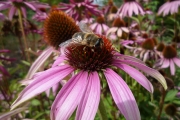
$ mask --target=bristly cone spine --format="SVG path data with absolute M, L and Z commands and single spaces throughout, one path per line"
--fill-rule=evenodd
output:
M 65 52 L 66 55 L 68 59 L 68 63 L 76 69 L 87 71 L 99 71 L 103 69 L 105 69 L 111 66 L 113 59 L 113 54 L 114 48 L 113 50 L 112 45 L 110 41 L 103 36 L 97 35 L 103 39 L 104 45 L 101 47 L 90 47 L 85 45 L 81 45 L 74 43 L 69 44 L 66 49 Z
M 72 18 L 63 12 L 59 10 L 52 10 L 46 19 L 44 23 L 44 38 L 47 43 L 52 46 L 56 48 L 57 49 L 61 43 L 62 43 L 67 40 L 71 39 L 72 37 L 75 33 L 80 31 L 79 27 L 78 27 L 73 19 L 74 18 Z

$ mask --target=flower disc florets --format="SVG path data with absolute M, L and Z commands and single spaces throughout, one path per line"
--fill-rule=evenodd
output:
M 169 45 L 167 46 L 163 49 L 163 55 L 165 58 L 169 59 L 173 58 L 177 56 L 177 52 L 175 48 L 171 45 L 172 46 Z
M 44 25 L 44 37 L 46 42 L 52 46 L 56 48 L 58 48 L 61 43 L 67 40 L 72 38 L 72 37 L 75 33 L 80 31 L 78 26 L 76 24 L 74 20 L 69 16 L 65 13 L 59 10 L 52 10 L 46 19 Z
M 112 63 L 113 59 L 113 54 L 114 48 L 113 50 L 112 45 L 109 40 L 108 41 L 105 37 L 98 35 L 98 36 L 102 38 L 104 43 L 102 47 L 92 47 L 85 45 L 78 44 L 76 43 L 72 43 L 67 46 L 65 52 L 68 59 L 68 63 L 76 69 L 78 69 L 86 71 L 97 71 L 110 67 Z

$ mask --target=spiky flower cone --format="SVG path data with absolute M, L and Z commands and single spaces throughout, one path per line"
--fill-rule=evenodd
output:
M 44 26 L 44 38 L 47 43 L 52 46 L 56 48 L 58 48 L 61 43 L 72 38 L 72 37 L 75 33 L 80 31 L 78 26 L 76 24 L 74 20 L 66 14 L 64 12 L 57 10 L 52 10 L 49 15 L 45 21 Z

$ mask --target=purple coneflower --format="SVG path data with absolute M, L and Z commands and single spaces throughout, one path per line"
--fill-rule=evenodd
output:
M 104 34 L 104 36 L 109 28 L 105 23 L 105 18 L 102 16 L 99 17 L 98 16 L 96 21 L 98 21 L 90 25 L 90 27 L 95 33 L 100 34 Z
M 123 33 L 129 33 L 129 31 L 127 27 L 126 26 L 125 22 L 119 17 L 118 17 L 115 19 L 114 20 L 112 24 L 112 27 L 108 30 L 106 36 L 108 36 L 112 39 L 113 39 L 116 38 L 114 39 L 121 38 Z M 112 36 L 113 34 L 113 38 Z M 114 36 L 115 34 L 115 38 Z
M 55 53 L 57 57 L 60 53 L 58 49 L 60 43 L 64 42 L 64 40 L 69 39 L 71 38 L 73 34 L 79 31 L 79 27 L 76 25 L 74 20 L 66 14 L 64 12 L 57 10 L 52 10 L 46 18 L 44 22 L 44 28 L 43 32 L 45 41 L 50 45 L 39 55 L 39 56 L 34 62 L 31 66 L 25 79 L 21 81 L 21 84 L 24 85 L 28 85 L 33 82 L 32 78 L 39 69 L 52 54 Z M 54 96 L 55 95 L 58 87 L 59 85 L 59 83 L 56 84 L 57 85 L 52 86 L 52 90 Z M 50 90 L 51 89 L 49 89 L 45 91 L 47 95 L 48 96 L 49 96 Z M 62 84 L 64 83 L 60 82 Z M 65 33 L 66 35 L 63 34 Z
M 122 14 L 122 17 L 127 17 L 125 16 L 130 17 L 134 14 L 132 13 L 135 13 L 135 15 L 141 14 L 142 15 L 146 14 L 145 13 L 141 5 L 137 2 L 135 1 L 137 0 L 124 0 L 124 2 L 120 8 L 118 10 L 117 14 Z
M 159 58 L 159 54 L 156 52 L 155 47 L 157 43 L 156 39 L 154 38 L 147 38 L 146 40 L 141 43 L 141 47 L 135 48 L 134 51 L 135 56 L 138 56 L 139 54 L 140 59 L 141 59 L 145 62 L 148 60 L 157 60 Z
M 21 10 L 24 17 L 26 18 L 26 7 L 28 7 L 33 10 L 37 12 L 41 12 L 37 9 L 41 7 L 45 8 L 49 8 L 49 5 L 42 3 L 40 3 L 36 1 L 30 1 L 28 2 L 24 0 L 3 0 L 5 1 L 1 1 L 0 4 L 0 11 L 2 10 L 9 9 L 7 8 L 11 9 L 9 11 L 9 18 L 11 21 L 13 17 L 16 13 L 17 14 L 19 8 Z
M 162 56 L 161 59 L 159 59 L 155 65 L 155 67 L 166 68 L 170 67 L 170 69 L 171 75 L 175 75 L 175 63 L 179 68 L 180 66 L 180 58 L 177 57 L 177 53 L 176 48 L 172 45 L 168 45 L 166 46 L 165 46 L 162 52 Z
M 106 80 L 113 98 L 120 111 L 124 116 L 128 120 L 140 120 L 140 115 L 138 107 L 135 99 L 130 89 L 120 75 L 119 75 L 114 71 L 120 70 L 120 69 L 126 72 L 147 90 L 152 93 L 153 91 L 153 86 L 143 74 L 139 71 L 134 68 L 135 67 L 140 70 L 155 78 L 167 89 L 166 83 L 162 75 L 157 71 L 148 67 L 141 61 L 133 57 L 128 56 L 120 54 L 113 49 L 110 41 L 103 36 L 97 35 L 102 39 L 104 44 L 99 47 L 91 47 L 83 45 L 76 43 L 70 43 L 65 49 L 65 54 L 61 55 L 54 63 L 52 68 L 42 72 L 33 78 L 34 82 L 29 85 L 21 92 L 16 100 L 12 105 L 12 109 L 13 109 L 22 103 L 26 101 L 48 89 L 62 80 L 69 75 L 74 74 L 68 79 L 66 84 L 62 88 L 59 92 L 55 99 L 51 108 L 51 120 L 65 120 L 70 118 L 70 117 L 77 108 L 76 115 L 76 119 L 80 119 L 93 120 L 96 114 L 100 100 L 101 88 L 100 82 Z
M 178 13 L 178 9 L 180 5 L 180 0 L 167 0 L 169 1 L 165 3 L 159 8 L 158 13 L 158 15 L 163 14 L 163 16 L 165 16 L 169 14 L 170 13 L 171 14 Z
M 90 17 L 88 13 L 90 12 L 93 15 L 98 16 L 102 13 L 99 9 L 98 11 L 98 5 L 94 5 L 92 2 L 94 1 L 91 0 L 70 0 L 70 3 L 69 4 L 63 3 L 58 4 L 60 5 L 60 8 L 57 8 L 64 11 L 73 18 L 78 21 L 80 21 L 85 18 L 90 18 L 91 16 Z

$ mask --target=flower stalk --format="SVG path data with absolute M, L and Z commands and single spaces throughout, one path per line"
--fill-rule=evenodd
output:
M 25 51 L 28 49 L 28 46 L 25 34 L 24 30 L 22 17 L 20 8 L 18 8 L 19 21 L 22 34 L 22 36 L 24 41 L 24 45 L 25 49 L 24 47 Z M 28 52 L 26 52 L 28 62 L 29 61 L 30 63 L 30 57 Z

